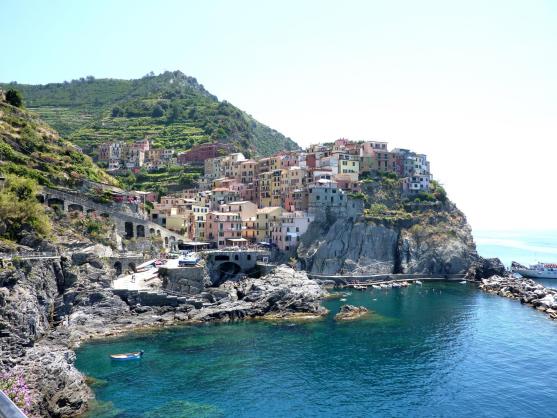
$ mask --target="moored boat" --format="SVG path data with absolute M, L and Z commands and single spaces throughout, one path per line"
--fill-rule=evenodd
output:
M 528 278 L 549 279 L 557 279 L 557 263 L 542 263 L 538 262 L 537 264 L 527 267 L 513 261 L 511 269 L 513 273 L 517 273 L 524 277 Z
M 143 355 L 144 354 L 143 350 L 140 350 L 142 351 L 117 354 L 111 354 L 110 357 L 113 360 L 123 361 L 128 360 L 133 360 L 140 359 Z

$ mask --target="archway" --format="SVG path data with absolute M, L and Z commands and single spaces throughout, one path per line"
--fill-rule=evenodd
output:
M 116 272 L 116 275 L 119 276 L 122 274 L 122 263 L 120 261 L 116 261 L 113 266 Z
M 155 234 L 155 230 L 154 228 L 150 228 L 149 231 L 150 236 L 153 236 Z
M 62 210 L 64 210 L 64 202 L 62 199 L 56 198 L 49 198 L 47 202 L 48 206 L 52 208 L 58 207 L 59 208 Z
M 131 222 L 125 222 L 124 226 L 125 228 L 125 238 L 128 239 L 132 239 L 134 236 L 134 230 L 133 223 Z
M 168 247 L 169 241 L 168 236 L 164 237 L 165 248 L 166 247 Z
M 145 237 L 145 229 L 143 225 L 137 225 L 136 228 L 136 237 Z
M 76 211 L 83 212 L 84 210 L 83 206 L 78 204 L 69 204 L 68 207 L 68 211 L 71 212 Z
M 235 276 L 242 271 L 241 267 L 239 264 L 229 261 L 220 264 L 216 269 L 217 274 L 212 277 L 217 276 L 217 280 L 212 282 L 213 286 L 218 286 L 225 282 L 225 281 L 234 279 Z
M 128 269 L 134 271 L 132 272 L 136 272 L 136 264 L 133 262 L 129 262 L 128 265 Z
M 87 215 L 91 215 L 95 214 L 96 210 L 95 212 L 95 209 L 87 209 L 86 211 Z

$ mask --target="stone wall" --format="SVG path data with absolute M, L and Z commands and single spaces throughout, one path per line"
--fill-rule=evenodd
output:
M 210 282 L 204 266 L 197 266 L 193 267 L 171 268 L 159 267 L 159 273 L 163 280 L 163 289 L 181 294 L 188 294 L 192 295 L 201 293 Z

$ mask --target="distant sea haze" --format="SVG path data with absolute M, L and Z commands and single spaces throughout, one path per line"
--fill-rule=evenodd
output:
M 508 268 L 513 260 L 523 264 L 533 264 L 540 262 L 557 263 L 557 231 L 490 231 L 485 230 L 473 232 L 478 252 L 482 257 L 498 257 Z

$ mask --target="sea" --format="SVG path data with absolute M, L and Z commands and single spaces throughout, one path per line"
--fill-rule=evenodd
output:
M 84 344 L 77 352 L 76 366 L 89 377 L 97 398 L 88 418 L 289 417 L 526 417 L 554 416 L 557 409 L 557 324 L 541 313 L 516 301 L 485 293 L 472 284 L 455 282 L 426 282 L 408 288 L 341 292 L 338 298 L 323 302 L 331 313 L 322 320 L 306 322 L 252 320 L 232 323 L 179 326 Z M 551 250 L 552 236 L 541 233 L 534 236 L 486 235 L 477 237 L 479 252 L 485 256 L 499 256 L 507 265 L 513 260 L 525 262 L 556 260 Z M 335 321 L 334 314 L 346 303 L 366 307 L 371 311 L 364 318 L 346 322 Z M 146 351 L 142 360 L 117 363 L 109 359 L 109 354 L 141 350 Z
M 526 266 L 540 262 L 551 263 L 557 263 L 557 231 L 515 231 L 498 231 L 480 230 L 474 232 L 474 239 L 476 243 L 478 252 L 482 256 L 487 258 L 498 257 L 508 269 L 514 260 Z M 548 287 L 557 287 L 557 280 L 548 279 L 544 280 L 539 279 L 538 281 Z

